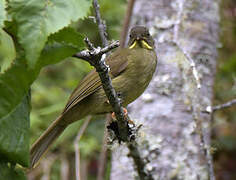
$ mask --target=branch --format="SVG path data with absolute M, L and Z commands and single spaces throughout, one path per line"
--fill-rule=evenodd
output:
M 130 155 L 133 159 L 136 165 L 140 179 L 148 179 L 153 180 L 152 176 L 146 172 L 144 168 L 146 162 L 142 159 L 136 144 L 135 140 L 135 134 L 139 128 L 137 128 L 134 124 L 132 129 L 128 123 L 130 120 L 128 116 L 129 115 L 125 115 L 120 101 L 115 90 L 112 86 L 111 78 L 109 76 L 109 67 L 105 63 L 105 58 L 104 54 L 113 48 L 118 46 L 118 42 L 113 43 L 110 45 L 103 48 L 95 48 L 90 41 L 86 37 L 85 41 L 89 48 L 89 50 L 85 50 L 78 53 L 73 56 L 88 61 L 91 65 L 95 67 L 98 73 L 102 83 L 103 88 L 110 104 L 115 114 L 117 121 L 111 123 L 118 127 L 114 129 L 110 128 L 115 132 L 116 136 L 119 141 L 127 142 L 130 153 Z M 93 3 L 96 14 L 96 18 L 99 28 L 100 34 L 104 44 L 107 42 L 106 38 L 105 27 L 102 22 L 101 17 L 99 11 L 99 6 L 97 0 L 94 0 Z M 131 141 L 135 141 L 133 145 Z M 143 168 L 138 168 L 141 166 Z
M 57 158 L 56 155 L 52 154 L 49 156 L 48 157 L 48 158 L 43 161 L 42 164 L 43 171 L 43 175 L 41 179 L 44 180 L 50 180 L 50 176 L 53 163 L 54 163 Z
M 104 59 L 103 57 L 99 55 L 94 57 L 92 61 L 89 61 L 91 65 L 93 65 L 96 69 L 100 77 L 104 91 L 115 113 L 116 117 L 118 121 L 118 125 L 120 130 L 122 129 L 121 136 L 120 135 L 121 140 L 127 140 L 128 134 L 127 124 L 127 120 L 125 117 L 124 112 L 119 99 L 118 98 L 117 94 L 112 86 L 111 79 L 108 74 L 109 70 L 109 68 L 105 63 L 105 58 L 103 55 Z M 99 30 L 100 34 L 103 44 L 107 44 L 106 31 L 105 26 L 101 17 L 99 9 L 99 5 L 97 0 L 93 0 L 93 4 L 95 11 L 95 15 Z
M 128 5 L 126 12 L 125 20 L 123 26 L 121 34 L 120 42 L 120 46 L 122 49 L 125 45 L 126 39 L 128 33 L 128 29 L 129 27 L 130 21 L 132 14 L 135 1 L 136 0 L 129 0 Z
M 80 158 L 79 143 L 80 139 L 88 125 L 89 121 L 90 123 L 91 117 L 90 115 L 85 121 L 82 126 L 79 130 L 79 131 L 74 141 L 75 155 L 75 166 L 76 176 L 76 180 L 80 180 L 81 179 L 80 176 Z
M 103 180 L 104 178 L 104 170 L 106 165 L 107 153 L 107 140 L 108 136 L 107 127 L 111 120 L 111 116 L 108 114 L 106 118 L 106 120 L 104 130 L 104 135 L 103 140 L 102 149 L 100 153 L 99 158 L 98 167 L 97 180 Z
M 206 113 L 211 113 L 216 111 L 219 110 L 229 107 L 230 107 L 236 104 L 236 99 L 234 99 L 232 100 L 227 102 L 223 104 L 215 106 L 211 107 L 213 106 L 208 106 L 205 111 L 202 111 Z
M 196 65 L 194 61 L 189 54 L 189 53 L 186 52 L 185 49 L 183 49 L 179 43 L 178 39 L 179 25 L 181 21 L 183 9 L 183 6 L 185 2 L 180 2 L 179 5 L 179 10 L 177 16 L 177 22 L 174 27 L 174 36 L 173 40 L 174 42 L 177 46 L 183 53 L 186 58 L 190 64 L 194 78 L 195 78 L 197 84 L 197 88 L 200 89 L 201 87 L 200 81 L 198 73 L 196 69 Z
M 154 180 L 154 179 L 151 174 L 152 173 L 147 173 L 145 170 L 146 163 L 145 162 L 142 157 L 141 157 L 137 147 L 139 145 L 135 142 L 133 143 L 129 143 L 128 146 L 129 152 L 129 156 L 131 156 L 133 158 L 134 162 L 137 167 L 137 169 L 139 176 L 141 180 Z
M 86 39 L 85 37 L 85 41 L 89 48 L 89 50 L 84 50 L 75 54 L 75 55 L 72 56 L 78 58 L 88 61 L 89 61 L 90 64 L 93 63 L 94 59 L 94 57 L 100 57 L 104 54 L 119 46 L 119 41 L 115 41 L 113 42 L 109 45 L 103 48 L 97 47 L 99 48 L 94 48 L 92 44 L 87 37 Z
M 60 159 L 61 160 L 60 171 L 60 179 L 66 180 L 69 179 L 69 173 L 70 171 L 69 162 L 64 153 L 63 153 Z
M 93 0 L 93 5 L 95 12 L 96 21 L 98 25 L 100 36 L 102 40 L 102 43 L 104 47 L 108 45 L 108 43 L 106 29 L 105 20 L 104 22 L 101 18 L 100 11 L 100 7 L 97 0 Z
M 111 79 L 108 74 L 109 70 L 110 70 L 108 66 L 105 63 L 105 58 L 101 58 L 105 56 L 101 56 L 110 50 L 114 47 L 118 46 L 118 42 L 117 41 L 109 46 L 106 47 L 102 49 L 100 47 L 98 48 L 94 48 L 88 40 L 87 38 L 86 40 L 86 44 L 87 42 L 91 50 L 87 50 L 81 51 L 81 52 L 74 55 L 74 57 L 77 57 L 83 59 L 87 61 L 93 66 L 95 67 L 98 73 L 102 83 L 103 88 L 107 97 L 108 97 L 109 102 L 113 109 L 115 113 L 117 120 L 119 130 L 121 130 L 119 133 L 119 139 L 123 141 L 128 141 L 128 122 L 127 118 L 124 114 L 123 108 L 121 107 L 121 103 L 113 87 L 112 86 Z

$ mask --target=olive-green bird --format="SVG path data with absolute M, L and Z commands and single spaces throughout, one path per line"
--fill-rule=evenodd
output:
M 139 97 L 144 91 L 148 85 L 156 69 L 157 59 L 155 51 L 154 41 L 147 28 L 143 26 L 136 26 L 131 29 L 129 38 L 128 47 L 124 48 L 120 48 L 113 52 L 106 60 L 106 62 L 110 68 L 109 74 L 112 80 L 112 84 L 118 94 L 119 94 L 122 101 L 122 105 L 125 107 Z M 49 147 L 60 135 L 64 131 L 68 125 L 89 115 L 108 113 L 112 111 L 112 109 L 103 90 L 101 81 L 98 74 L 95 70 L 92 70 L 79 84 L 70 97 L 68 102 L 61 114 L 38 139 L 33 145 L 30 152 L 31 158 L 31 169 L 35 165 L 40 158 Z

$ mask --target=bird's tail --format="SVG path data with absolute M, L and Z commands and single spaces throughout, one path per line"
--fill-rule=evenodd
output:
M 30 168 L 33 168 L 37 162 L 38 162 L 41 157 L 48 149 L 53 143 L 61 134 L 65 129 L 68 126 L 59 124 L 60 120 L 61 120 L 62 116 L 59 116 L 48 128 L 37 140 L 33 145 L 31 148 L 30 153 Z

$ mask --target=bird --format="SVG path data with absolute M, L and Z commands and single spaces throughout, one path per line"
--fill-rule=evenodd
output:
M 156 69 L 157 63 L 157 57 L 155 51 L 155 43 L 153 38 L 150 34 L 148 29 L 144 26 L 135 26 L 130 30 L 129 39 L 127 47 L 119 48 L 106 58 L 105 62 L 110 67 L 109 76 L 111 77 L 112 85 L 119 96 L 123 107 L 125 107 L 136 99 L 142 94 L 149 84 Z M 30 168 L 33 168 L 41 158 L 47 150 L 68 126 L 74 122 L 82 119 L 88 115 L 92 115 L 103 114 L 112 112 L 112 108 L 108 100 L 102 87 L 102 84 L 98 74 L 94 68 L 84 79 L 82 79 L 71 95 L 64 109 L 57 119 L 53 121 L 51 125 L 47 129 L 36 141 L 32 146 L 30 150 Z

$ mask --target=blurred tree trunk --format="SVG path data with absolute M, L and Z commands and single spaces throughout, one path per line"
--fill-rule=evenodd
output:
M 209 0 L 202 1 L 198 0 L 137 0 L 134 9 L 134 13 L 132 19 L 132 25 L 137 24 L 146 25 L 154 36 L 156 43 L 156 50 L 159 62 L 158 61 L 157 71 L 150 85 L 143 95 L 129 107 L 130 116 L 136 122 L 143 124 L 142 133 L 140 136 L 140 148 L 143 158 L 147 159 L 146 171 L 151 171 L 155 179 L 162 180 L 174 179 L 195 180 L 208 180 L 212 170 L 211 163 L 211 155 L 209 154 L 210 144 L 210 127 L 211 115 L 202 113 L 205 108 L 212 104 L 213 94 L 214 75 L 216 71 L 216 65 L 219 25 L 219 1 Z M 113 151 L 111 178 L 113 180 L 133 180 L 137 175 L 134 169 L 133 160 L 128 157 L 128 150 L 125 146 L 121 146 Z M 189 63 L 184 55 L 183 50 L 191 56 L 196 64 L 202 87 L 198 89 Z M 176 44 L 176 40 L 182 49 L 182 51 Z

